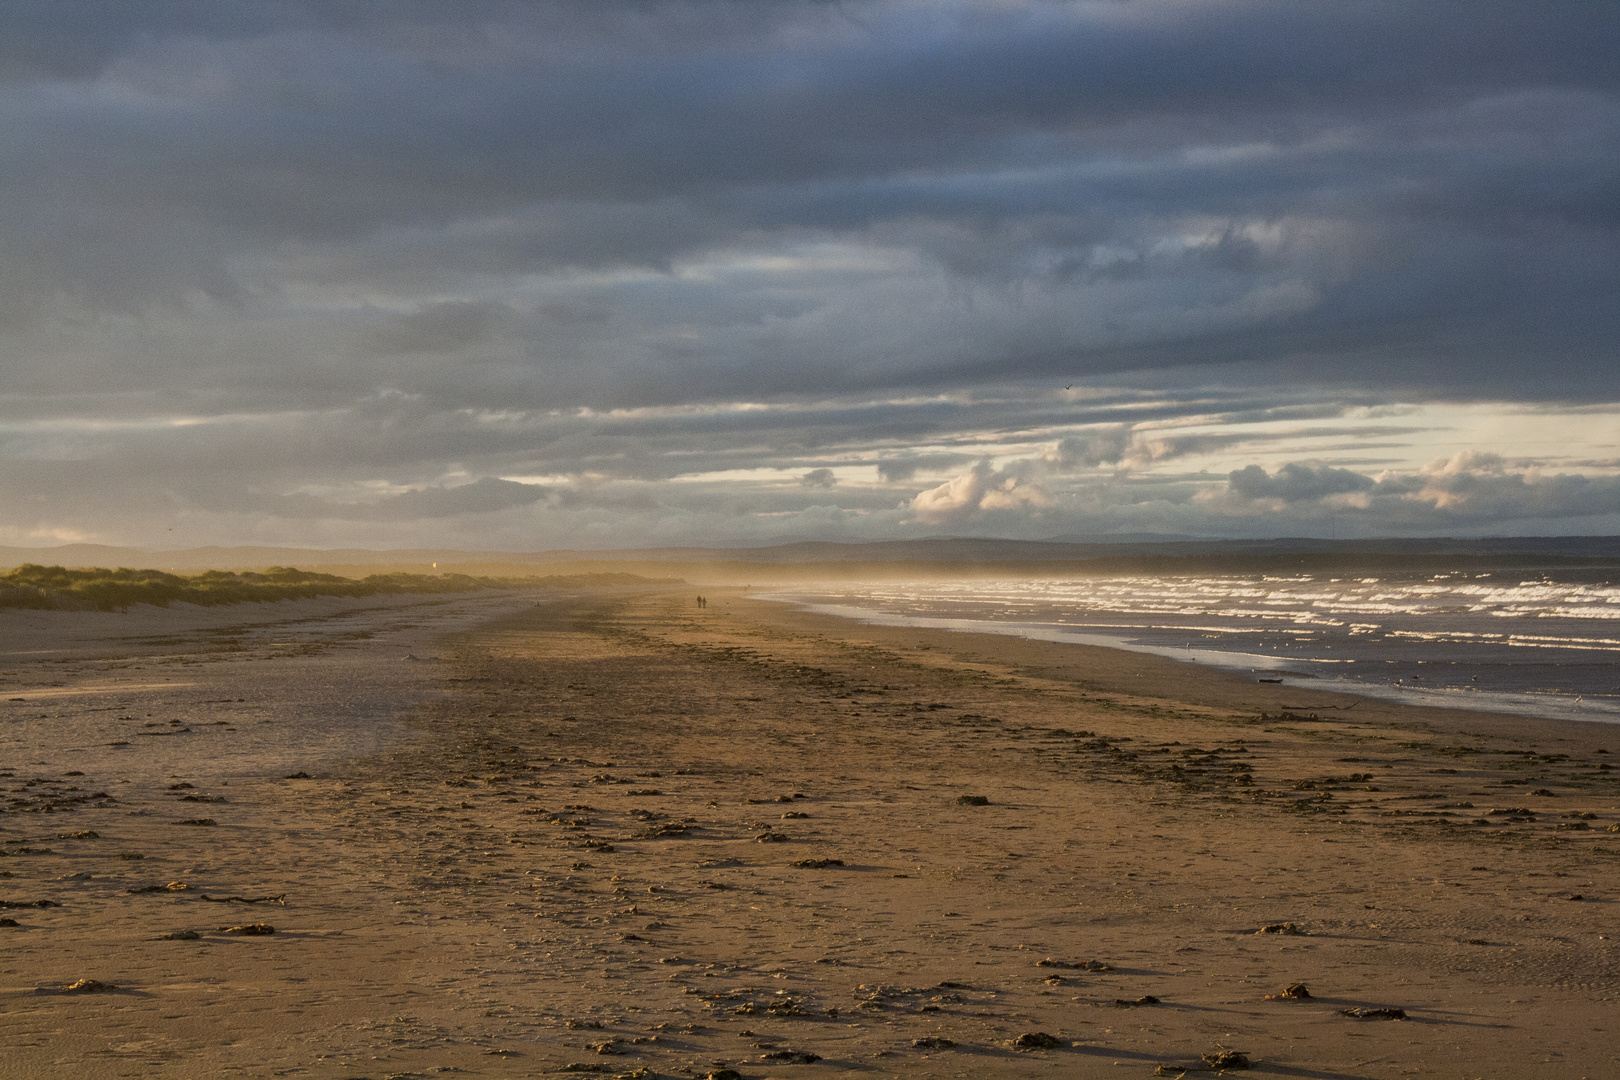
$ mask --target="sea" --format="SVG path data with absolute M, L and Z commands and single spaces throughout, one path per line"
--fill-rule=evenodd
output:
M 1620 585 L 1609 570 L 1546 572 L 1400 572 L 1361 576 L 1318 574 L 1216 574 L 977 578 L 805 583 L 756 595 L 874 624 L 997 633 L 1139 651 L 1252 675 L 1263 681 L 1405 701 L 1416 704 L 1620 724 Z

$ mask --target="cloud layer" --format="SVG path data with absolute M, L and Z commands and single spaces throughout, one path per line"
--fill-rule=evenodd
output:
M 897 536 L 951 530 L 1022 536 L 1119 531 L 1265 534 L 1331 527 L 1365 531 L 1620 530 L 1611 487 L 1620 434 L 1620 67 L 1610 4 L 1438 3 L 1249 1 L 690 3 L 103 4 L 65 0 L 12 13 L 0 52 L 0 541 L 456 543 L 493 547 Z

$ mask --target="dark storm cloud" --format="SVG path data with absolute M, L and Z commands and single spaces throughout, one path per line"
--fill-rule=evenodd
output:
M 1502 527 L 1533 520 L 1570 522 L 1620 514 L 1620 478 L 1543 473 L 1538 470 L 1515 470 L 1499 456 L 1488 452 L 1467 451 L 1431 463 L 1415 473 L 1370 477 L 1350 470 L 1289 462 L 1272 474 L 1252 465 L 1229 474 L 1227 496 L 1238 503 L 1277 500 L 1290 504 L 1317 503 L 1336 514 L 1365 519 L 1387 529 L 1431 528 L 1485 523 Z
M 792 497 L 875 513 L 851 484 L 791 483 L 849 465 L 874 466 L 893 504 L 936 490 L 939 469 L 969 470 L 928 504 L 936 515 L 1059 513 L 1067 505 L 1052 476 L 1186 459 L 1278 436 L 1142 428 L 1183 417 L 1211 426 L 1328 420 L 1350 408 L 1421 399 L 1609 402 L 1620 396 L 1620 13 L 1599 3 L 1233 0 L 1052 3 L 571 2 L 278 0 L 120 3 L 0 3 L 0 347 L 13 431 L 0 431 L 13 490 L 74 475 L 64 500 L 112 506 L 111 475 L 146 502 L 310 521 L 332 514 L 403 521 L 501 517 L 566 504 L 689 522 L 778 499 L 695 484 L 679 500 L 646 486 L 707 471 L 783 469 Z M 1230 483 L 1232 503 L 1308 505 L 1321 474 L 1267 473 Z M 1049 444 L 1017 466 L 974 466 L 995 441 Z M 501 486 L 500 476 L 566 477 L 553 498 Z M 1107 381 L 1121 396 L 1070 401 L 1047 391 Z M 405 494 L 354 498 L 364 485 Z
M 489 305 L 466 302 L 443 302 L 429 305 L 421 309 L 393 317 L 373 330 L 370 336 L 375 349 L 387 353 L 408 353 L 419 352 L 436 353 L 453 352 L 473 343 L 485 335 L 497 315 Z
M 802 475 L 799 479 L 800 484 L 806 487 L 812 487 L 831 488 L 836 484 L 837 480 L 835 473 L 830 469 L 824 467 L 812 470 Z
M 1349 470 L 1327 467 L 1315 467 L 1289 462 L 1274 474 L 1268 474 L 1261 467 L 1253 465 L 1230 473 L 1229 482 L 1231 493 L 1243 499 L 1280 499 L 1286 502 L 1320 499 L 1330 495 L 1364 492 L 1377 486 L 1374 480 Z

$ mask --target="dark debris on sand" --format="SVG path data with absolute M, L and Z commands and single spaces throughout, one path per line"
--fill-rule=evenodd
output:
M 1026 1032 L 1016 1037 L 1011 1044 L 1015 1050 L 1044 1050 L 1061 1048 L 1067 1045 L 1063 1040 L 1044 1032 Z
M 1245 1053 L 1217 1045 L 1216 1049 L 1201 1056 L 1202 1062 L 1210 1068 L 1239 1070 L 1253 1068 L 1252 1062 Z
M 1349 1007 L 1341 1010 L 1341 1014 L 1354 1019 L 1365 1020 L 1403 1020 L 1408 1017 L 1404 1010 L 1396 1008 L 1375 1008 Z
M 1265 995 L 1265 1000 L 1307 1000 L 1313 997 L 1306 986 L 1301 983 L 1294 983 L 1284 988 L 1280 993 Z

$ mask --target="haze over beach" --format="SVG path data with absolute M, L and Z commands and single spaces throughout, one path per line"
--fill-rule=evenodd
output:
M 1620 1067 L 1612 909 L 1620 894 L 1620 156 L 1620 7 L 1581 0 L 825 0 L 403 0 L 397 3 L 0 2 L 0 1076 L 393 1078 L 594 1074 L 628 1078 L 1168 1076 L 1597 1078 Z

